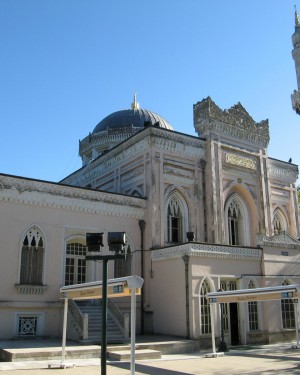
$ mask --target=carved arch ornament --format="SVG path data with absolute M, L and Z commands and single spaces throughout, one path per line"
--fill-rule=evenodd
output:
M 281 209 L 277 207 L 274 211 L 273 215 L 272 226 L 273 231 L 275 235 L 280 233 L 284 231 L 288 231 L 288 223 L 287 219 L 285 215 Z

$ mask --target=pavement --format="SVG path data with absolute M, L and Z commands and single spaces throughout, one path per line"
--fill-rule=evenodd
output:
M 136 361 L 135 370 L 135 375 L 183 375 L 187 374 L 194 375 L 202 374 L 213 375 L 267 375 L 300 374 L 300 349 L 293 349 L 291 344 L 285 344 L 239 347 L 230 348 L 230 351 L 221 356 L 215 358 L 207 357 L 208 352 L 174 355 L 163 355 L 161 360 L 144 360 Z M 61 362 L 56 360 L 44 361 L 0 362 L 0 375 L 36 375 L 41 374 L 45 375 L 57 373 L 63 373 L 67 375 L 83 375 L 97 375 L 101 374 L 100 359 L 78 359 L 65 361 L 66 368 L 60 368 Z M 116 362 L 108 361 L 106 369 L 107 375 L 127 375 L 131 374 L 129 362 Z M 47 367 L 52 364 L 52 368 Z

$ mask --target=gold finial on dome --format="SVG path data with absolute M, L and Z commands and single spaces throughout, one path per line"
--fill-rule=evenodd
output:
M 136 93 L 134 93 L 134 97 L 133 102 L 131 105 L 131 108 L 133 109 L 137 109 L 141 108 L 139 106 L 139 104 L 136 99 Z
M 294 5 L 295 11 L 295 26 L 300 26 L 299 16 L 298 15 L 296 5 Z

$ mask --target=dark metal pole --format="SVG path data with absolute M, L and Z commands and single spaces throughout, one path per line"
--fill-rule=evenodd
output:
M 106 375 L 106 367 L 107 345 L 107 277 L 108 259 L 104 259 L 103 262 L 103 278 L 102 299 L 102 334 L 101 355 L 101 375 Z

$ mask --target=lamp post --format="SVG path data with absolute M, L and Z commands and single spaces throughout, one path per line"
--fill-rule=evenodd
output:
M 218 352 L 225 352 L 229 351 L 227 347 L 227 345 L 224 338 L 225 330 L 224 313 L 224 303 L 220 303 L 221 319 L 221 340 L 219 345 Z M 223 289 L 219 289 L 218 292 L 223 292 Z
M 101 354 L 101 375 L 106 375 L 107 346 L 107 278 L 108 260 L 126 259 L 126 255 L 124 252 L 124 248 L 126 241 L 126 236 L 125 232 L 108 232 L 108 240 L 109 250 L 115 253 L 111 255 L 95 255 L 95 251 L 96 252 L 101 252 L 101 248 L 103 245 L 103 233 L 86 233 L 86 243 L 88 251 L 89 252 L 94 254 L 85 256 L 87 261 L 93 260 L 94 261 L 98 260 L 102 260 L 103 264 L 102 285 L 102 331 Z

